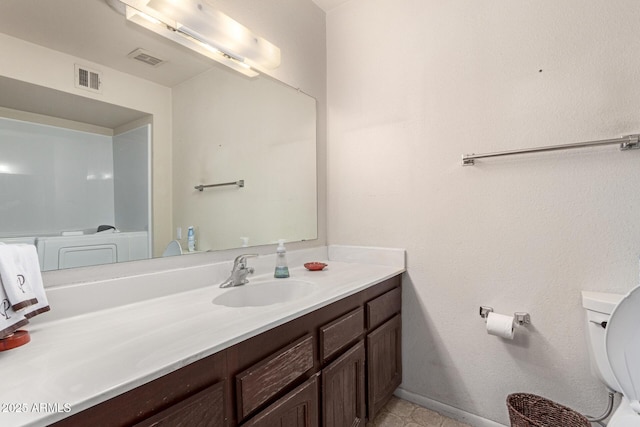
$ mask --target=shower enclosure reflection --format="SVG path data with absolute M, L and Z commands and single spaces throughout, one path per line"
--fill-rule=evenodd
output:
M 7 243 L 24 243 L 36 245 L 42 271 L 149 258 L 151 254 L 150 213 L 150 177 L 149 170 L 150 126 L 146 125 L 115 135 L 88 132 L 23 120 L 0 118 L 0 152 L 2 156 L 2 170 L 0 174 L 0 241 Z

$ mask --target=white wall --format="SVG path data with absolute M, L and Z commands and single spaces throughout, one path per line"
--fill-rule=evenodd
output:
M 408 254 L 408 272 L 404 286 L 404 390 L 507 425 L 506 394 L 518 391 L 538 393 L 591 414 L 599 413 L 605 404 L 605 390 L 590 374 L 579 290 L 626 292 L 638 283 L 638 258 L 640 254 L 640 190 L 640 151 L 621 153 L 614 146 L 489 160 L 462 168 L 460 155 L 610 138 L 640 131 L 638 104 L 640 95 L 640 38 L 635 30 L 640 14 L 636 1 L 593 2 L 517 1 L 354 0 L 328 13 L 328 243 L 404 247 Z M 479 305 L 490 305 L 502 314 L 528 310 L 534 322 L 512 342 L 487 335 L 478 313 Z

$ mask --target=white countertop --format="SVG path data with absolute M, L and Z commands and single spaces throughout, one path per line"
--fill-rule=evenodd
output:
M 217 296 L 235 289 L 222 289 L 216 284 L 47 322 L 36 323 L 27 327 L 31 335 L 31 342 L 17 349 L 0 353 L 0 376 L 3 385 L 0 389 L 0 426 L 37 426 L 46 425 L 88 408 L 281 324 L 348 296 L 403 272 L 404 265 L 380 265 L 357 262 L 348 262 L 325 260 L 330 266 L 324 271 L 310 272 L 301 267 L 290 268 L 291 278 L 278 280 L 301 280 L 313 283 L 312 291 L 297 300 L 259 307 L 232 308 L 213 304 L 212 300 Z M 265 274 L 249 278 L 256 283 L 273 276 Z M 22 407 L 26 412 L 15 412 Z

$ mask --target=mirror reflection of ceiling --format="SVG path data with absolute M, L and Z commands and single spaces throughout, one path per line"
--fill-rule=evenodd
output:
M 83 98 L 73 94 L 12 79 L 4 76 L 0 76 L 0 107 L 29 112 L 89 124 L 106 128 L 113 129 L 149 115 L 146 113 L 88 98 Z
M 313 2 L 326 12 L 327 12 L 343 4 L 348 2 L 350 0 L 312 0 Z
M 0 32 L 39 45 L 91 61 L 168 87 L 172 87 L 206 71 L 217 63 L 211 60 L 162 38 L 135 24 L 127 21 L 103 0 L 1 0 L 0 5 Z M 126 56 L 139 47 L 167 61 L 167 62 L 155 68 Z

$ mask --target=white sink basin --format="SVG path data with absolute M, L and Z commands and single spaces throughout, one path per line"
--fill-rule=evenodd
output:
M 285 302 L 293 301 L 308 295 L 312 291 L 314 286 L 312 283 L 294 279 L 275 279 L 266 281 L 251 281 L 247 284 L 239 287 L 232 288 L 212 300 L 213 304 L 231 307 L 246 307 L 265 306 Z

